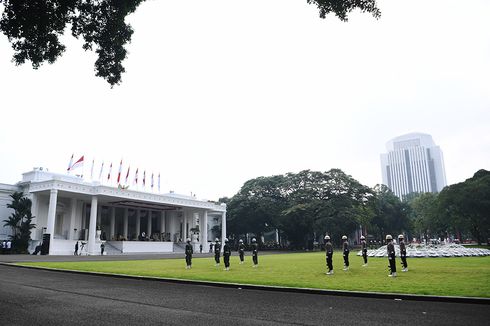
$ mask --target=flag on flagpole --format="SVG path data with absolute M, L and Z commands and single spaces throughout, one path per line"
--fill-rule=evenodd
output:
M 91 172 L 91 178 L 93 181 L 93 173 L 95 160 L 93 159 L 92 163 Z
M 68 166 L 67 171 L 70 171 L 73 163 L 73 160 L 74 154 L 72 154 L 70 161 Z
M 146 169 L 143 174 L 143 178 L 142 183 L 143 183 L 143 187 L 145 187 L 146 183 Z
M 84 156 L 82 155 L 70 168 L 70 170 L 73 170 L 80 167 L 83 167 L 84 161 Z
M 108 177 L 107 175 L 107 179 L 110 183 L 111 174 L 112 166 L 112 161 L 109 168 Z
M 128 184 L 128 182 L 130 171 L 130 166 L 128 166 L 127 174 L 126 175 L 125 180 L 125 184 Z
M 120 178 L 122 170 L 122 161 L 121 159 L 120 164 L 119 170 L 118 173 L 117 182 L 119 185 L 120 181 Z
M 158 175 L 158 191 L 160 194 L 160 172 Z
M 138 171 L 139 169 L 137 168 L 135 173 L 134 182 L 135 185 L 138 185 Z
M 153 192 L 154 182 L 154 175 L 152 171 L 151 180 L 151 188 Z
M 102 162 L 100 170 L 99 176 L 98 180 L 99 179 L 100 182 L 102 177 L 103 172 L 104 162 Z

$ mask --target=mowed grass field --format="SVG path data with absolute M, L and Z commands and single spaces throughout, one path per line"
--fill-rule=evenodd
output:
M 247 254 L 244 265 L 240 265 L 237 255 L 232 256 L 230 271 L 224 271 L 223 261 L 220 267 L 214 267 L 214 258 L 193 258 L 193 269 L 185 270 L 185 259 L 170 259 L 127 261 L 53 262 L 20 263 L 23 265 L 96 272 L 180 279 L 197 280 L 231 283 L 252 284 L 306 288 L 377 292 L 451 296 L 490 297 L 490 257 L 432 258 L 418 258 L 408 259 L 409 272 L 401 273 L 400 259 L 397 259 L 398 278 L 388 278 L 388 260 L 384 258 L 369 258 L 369 267 L 362 267 L 362 257 L 350 254 L 350 271 L 343 271 L 343 261 L 341 252 L 335 252 L 333 261 L 335 274 L 331 276 L 326 275 L 325 255 L 322 251 L 312 253 L 298 253 L 259 255 L 259 268 L 252 268 L 251 257 Z

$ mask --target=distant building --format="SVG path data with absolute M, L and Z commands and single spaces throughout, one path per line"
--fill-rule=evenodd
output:
M 422 192 L 439 192 L 447 185 L 442 151 L 439 146 L 436 146 L 431 136 L 427 134 L 419 133 L 411 133 L 394 138 L 386 143 L 387 153 L 381 154 L 381 163 L 383 184 L 387 185 L 399 198 L 411 193 Z

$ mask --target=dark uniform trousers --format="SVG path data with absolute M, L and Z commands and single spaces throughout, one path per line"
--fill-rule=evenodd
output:
M 190 254 L 186 254 L 185 258 L 187 266 L 191 266 L 192 259 L 192 255 Z
M 223 256 L 225 266 L 227 269 L 230 265 L 230 255 L 225 253 Z
M 344 263 L 345 267 L 349 267 L 349 251 L 344 251 L 343 254 Z
M 214 247 L 218 249 L 215 249 L 214 250 L 214 261 L 217 263 L 215 264 L 219 264 L 220 251 L 221 247 L 220 245 L 216 245 L 216 247 Z
M 327 254 L 326 257 L 326 262 L 328 269 L 328 271 L 332 271 L 333 269 L 332 259 L 333 255 L 331 254 Z
M 407 268 L 408 267 L 406 259 L 406 253 L 400 253 L 400 256 L 403 268 Z
M 258 252 L 257 250 L 253 250 L 252 254 L 253 254 L 252 256 L 254 265 L 257 265 L 258 263 Z
M 243 262 L 244 260 L 244 252 L 245 251 L 241 250 L 239 252 L 240 261 Z

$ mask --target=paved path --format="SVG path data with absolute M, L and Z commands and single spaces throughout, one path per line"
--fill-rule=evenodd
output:
M 244 290 L 236 288 L 224 288 L 143 280 L 127 279 L 29 269 L 0 265 L 0 320 L 3 325 L 186 325 L 353 325 L 487 325 L 490 317 L 489 305 L 409 301 L 397 301 L 386 299 L 361 298 L 254 290 Z

